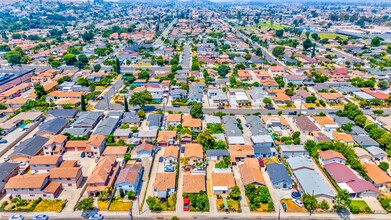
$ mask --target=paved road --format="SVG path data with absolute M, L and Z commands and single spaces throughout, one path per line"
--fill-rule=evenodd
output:
M 181 66 L 185 69 L 190 69 L 191 61 L 191 48 L 188 42 L 186 42 L 184 46 L 183 52 L 182 53 Z
M 235 27 L 231 26 L 234 33 L 238 36 L 245 40 L 248 40 L 252 45 L 255 49 L 260 48 L 262 51 L 263 55 L 270 63 L 275 64 L 281 66 L 286 66 L 285 63 L 280 61 L 275 57 L 265 48 L 261 46 L 257 43 L 236 29 Z M 226 25 L 230 25 L 229 24 L 222 20 L 220 20 L 220 22 Z
M 106 94 L 104 94 L 104 99 L 100 100 L 95 106 L 95 109 L 98 110 L 106 110 L 110 108 L 114 108 L 111 106 L 115 106 L 115 111 L 116 110 L 123 110 L 123 106 L 121 105 L 112 105 L 110 102 L 111 99 L 119 89 L 123 86 L 123 82 L 121 78 L 114 83 Z
M 154 43 L 154 46 L 161 46 L 163 43 L 161 39 L 161 37 L 165 37 L 165 39 L 168 35 L 170 31 L 173 27 L 173 26 L 177 21 L 177 19 L 174 19 L 166 28 L 162 33 L 160 37 L 158 37 Z

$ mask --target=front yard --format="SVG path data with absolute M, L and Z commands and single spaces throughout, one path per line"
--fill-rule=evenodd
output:
M 292 199 L 282 199 L 280 204 L 285 203 L 286 207 L 286 212 L 297 212 L 306 213 L 307 211 L 304 207 L 300 207 L 294 203 L 293 203 Z
M 62 210 L 65 206 L 67 202 L 68 201 L 58 200 L 43 200 L 35 207 L 34 212 L 61 212 Z
M 130 210 L 132 206 L 132 202 L 129 201 L 115 200 L 111 202 L 109 209 L 109 211 L 128 211 Z
M 350 210 L 353 214 L 366 213 L 372 213 L 371 209 L 370 208 L 367 203 L 363 200 L 352 200 L 350 206 Z
M 234 212 L 241 212 L 240 202 L 239 200 L 235 200 L 227 198 L 226 200 L 227 202 L 227 207 L 229 211 Z M 225 208 L 225 206 L 223 198 L 222 199 L 221 197 L 216 200 L 216 204 L 218 209 L 218 211 L 226 211 Z
M 97 204 L 98 202 L 98 210 L 103 211 L 107 211 L 109 201 L 105 200 L 106 201 L 102 201 L 98 200 Z

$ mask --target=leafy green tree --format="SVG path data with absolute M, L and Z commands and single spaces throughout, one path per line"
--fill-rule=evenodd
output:
M 219 69 L 217 70 L 219 75 L 223 77 L 224 77 L 229 73 L 230 69 L 230 67 L 226 65 L 221 65 L 217 68 Z
M 34 87 L 35 93 L 37 97 L 37 99 L 39 99 L 47 94 L 43 86 L 42 85 L 38 85 Z
M 334 204 L 334 209 L 336 209 L 338 211 L 345 209 L 348 209 L 346 208 L 350 207 L 351 201 L 350 195 L 348 191 L 346 190 L 340 190 L 336 196 L 334 198 L 335 203 Z
M 6 44 L 1 44 L 0 47 L 0 52 L 7 52 L 11 50 L 11 48 Z
M 272 54 L 277 57 L 285 55 L 284 54 L 285 47 L 283 46 L 277 46 L 273 49 Z
M 160 200 L 156 197 L 149 196 L 146 201 L 148 206 L 151 211 L 161 211 L 162 209 L 162 207 L 160 203 Z
M 352 123 L 348 123 L 341 126 L 341 128 L 345 131 L 351 132 L 352 130 L 353 124 Z
M 130 153 L 125 153 L 124 156 L 124 160 L 126 164 L 130 159 L 131 161 L 131 157 Z
M 122 188 L 119 188 L 119 194 L 121 198 L 124 198 L 125 194 Z
M 236 185 L 233 187 L 232 188 L 229 195 L 230 197 L 231 198 L 235 200 L 239 200 L 240 195 L 241 195 L 239 187 Z
M 388 44 L 387 49 L 388 50 L 386 50 L 388 54 L 391 54 L 391 44 Z
M 382 44 L 381 43 L 384 39 L 378 36 L 375 36 L 371 41 L 371 46 L 374 47 L 378 47 Z
M 93 209 L 93 205 L 94 199 L 92 198 L 87 198 L 83 199 L 78 203 L 76 208 L 79 210 L 83 211 L 87 210 L 91 210 Z
M 190 115 L 194 118 L 201 118 L 203 115 L 202 107 L 202 103 L 194 103 L 191 108 L 190 111 Z
M 148 71 L 146 70 L 142 70 L 138 75 L 138 79 L 149 79 L 150 77 L 150 75 Z
M 129 200 L 134 200 L 135 198 L 135 192 L 131 191 L 128 191 L 127 194 Z
M 366 123 L 367 119 L 365 115 L 358 115 L 354 118 L 354 122 L 357 123 L 355 124 L 361 127 L 364 127 Z
M 197 137 L 197 142 L 202 145 L 204 150 L 206 150 L 213 149 L 215 145 L 215 140 L 213 136 L 211 131 L 207 129 L 199 133 Z
M 115 59 L 115 69 L 114 69 L 116 73 L 120 74 L 121 73 L 121 69 L 120 62 L 117 56 Z
M 76 55 L 74 54 L 69 54 L 69 53 L 65 55 L 64 54 L 63 58 L 67 66 L 68 65 L 74 65 L 77 61 Z
M 137 115 L 141 118 L 145 118 L 146 114 L 144 110 L 141 109 L 137 111 L 136 115 Z
M 381 161 L 383 162 L 380 162 L 378 166 L 380 166 L 378 167 L 384 171 L 387 171 L 389 167 L 389 164 L 387 162 Z
M 283 37 L 284 31 L 285 30 L 276 30 L 275 35 L 280 38 Z
M 130 101 L 130 104 L 134 106 L 140 106 L 140 108 L 144 108 L 145 105 L 152 102 L 153 99 L 151 93 L 148 91 L 147 90 L 140 92 L 136 92 L 132 94 Z
M 80 107 L 81 111 L 86 111 L 86 104 L 84 95 L 82 95 L 81 98 Z
M 310 211 L 311 213 L 316 207 L 317 209 L 318 203 L 316 197 L 311 195 L 307 193 L 303 194 L 303 203 L 306 209 Z
M 61 66 L 61 62 L 57 60 L 54 60 L 50 62 L 50 66 L 53 68 L 57 68 Z
M 389 83 L 386 81 L 383 80 L 378 83 L 378 87 L 382 90 L 386 90 L 389 86 Z
M 320 39 L 319 35 L 317 34 L 319 33 L 312 33 L 311 36 L 315 41 L 319 41 Z
M 263 104 L 264 102 L 265 106 L 271 106 L 272 104 L 272 100 L 270 98 L 266 97 L 263 99 Z
M 312 47 L 312 42 L 308 37 L 303 43 L 303 50 L 305 51 Z
M 101 65 L 99 64 L 95 64 L 93 67 L 94 72 L 97 72 L 101 69 Z

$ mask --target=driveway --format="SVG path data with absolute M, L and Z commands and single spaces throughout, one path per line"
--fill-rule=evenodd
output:
M 145 196 L 142 201 L 143 201 L 142 211 L 141 214 L 143 213 L 150 212 L 148 205 L 146 203 L 146 198 L 150 197 L 148 196 L 153 196 L 153 184 L 155 180 L 156 176 L 156 175 L 158 172 L 158 160 L 154 160 L 152 164 L 152 168 L 151 170 L 150 177 L 147 181 L 146 179 L 147 187 L 145 195 Z M 163 152 L 161 149 L 155 156 L 155 158 L 160 158 L 158 157 L 163 156 Z
M 377 199 L 372 197 L 363 197 L 362 199 L 364 200 L 375 214 L 385 214 L 387 213 L 383 208 Z
M 237 119 L 238 117 L 241 121 L 241 122 L 243 129 L 243 137 L 245 141 L 245 144 L 250 145 L 254 144 L 253 143 L 251 139 L 251 135 L 252 135 L 250 130 L 246 125 L 246 121 L 244 117 L 242 116 L 238 116 Z
M 274 208 L 277 213 L 279 209 L 280 210 L 283 210 L 282 206 L 280 202 L 280 200 L 283 198 L 288 198 L 286 197 L 285 197 L 285 193 L 278 189 L 274 189 L 269 176 L 267 172 L 264 172 L 264 167 L 262 172 L 265 182 L 266 185 L 269 190 L 271 197 L 272 200 L 274 204 Z M 288 199 L 290 197 L 289 195 Z
M 239 188 L 241 193 L 240 205 L 242 210 L 242 213 L 250 213 L 250 209 L 247 202 L 245 192 L 244 186 L 242 181 L 238 166 L 232 166 L 236 184 Z
M 183 179 L 184 171 L 179 164 L 179 173 L 177 186 L 177 190 L 176 197 L 177 195 L 176 208 L 176 213 L 182 213 L 183 211 L 183 195 L 182 197 L 183 192 L 182 188 L 183 184 Z
M 213 194 L 212 183 L 211 181 L 212 177 L 212 171 L 215 166 L 215 162 L 213 161 L 209 161 L 209 164 L 207 168 L 207 190 L 209 202 L 209 212 L 210 214 L 214 214 L 218 213 L 217 209 L 216 198 Z

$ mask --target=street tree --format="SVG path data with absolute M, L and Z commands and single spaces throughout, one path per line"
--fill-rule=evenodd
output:
M 126 96 L 124 99 L 124 110 L 125 112 L 129 112 L 128 102 Z
M 80 107 L 81 111 L 86 111 L 86 104 L 84 95 L 82 95 L 81 98 Z
M 201 118 L 203 115 L 202 107 L 202 103 L 194 103 L 191 108 L 190 111 L 190 115 L 194 118 Z
M 230 69 L 230 67 L 226 65 L 221 65 L 217 68 L 219 69 L 217 70 L 219 75 L 223 77 L 224 77 L 229 73 Z
M 37 99 L 39 99 L 47 94 L 43 86 L 42 85 L 38 85 L 34 87 L 35 93 L 37 97 Z
M 345 209 L 346 209 L 350 206 L 351 200 L 349 192 L 346 190 L 340 190 L 334 198 L 335 203 L 334 204 L 334 209 L 336 209 L 338 211 Z
M 310 211 L 310 214 L 316 207 L 317 209 L 318 203 L 316 197 L 311 195 L 307 193 L 303 194 L 303 203 L 306 209 Z

